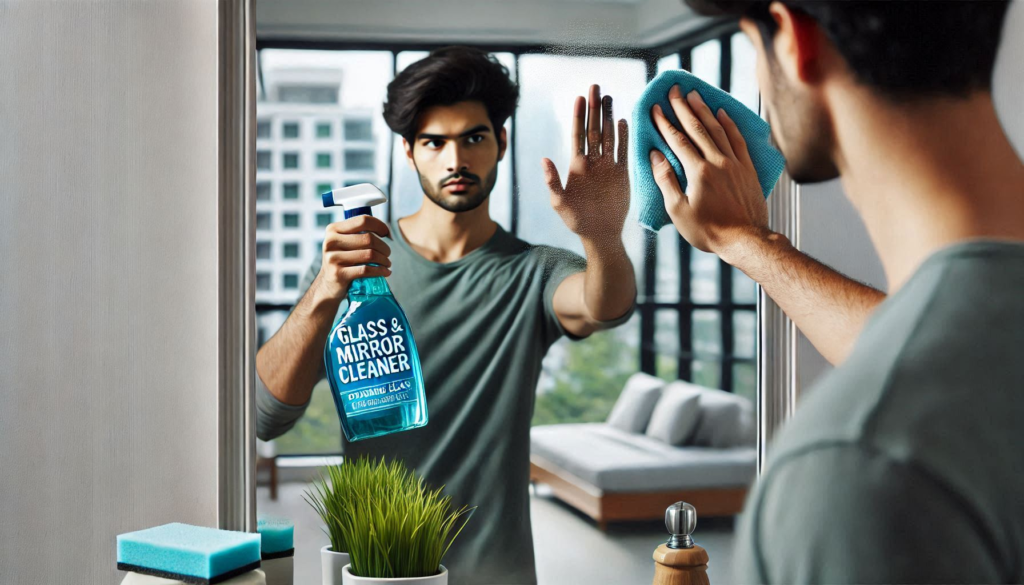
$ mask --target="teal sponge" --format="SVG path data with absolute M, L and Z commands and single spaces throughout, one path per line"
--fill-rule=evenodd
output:
M 172 523 L 156 527 L 117 536 L 117 567 L 121 570 L 164 577 L 201 585 L 210 585 L 223 582 L 231 578 L 260 567 L 260 534 L 228 531 L 177 523 Z
M 259 517 L 257 524 L 257 529 L 262 539 L 262 559 L 267 560 L 287 556 L 292 556 L 294 552 L 294 526 L 291 521 L 283 518 Z

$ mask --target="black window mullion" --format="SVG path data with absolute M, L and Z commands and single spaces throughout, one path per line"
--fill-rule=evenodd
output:
M 639 307 L 640 311 L 640 370 L 651 375 L 656 375 L 655 318 L 655 305 L 648 301 L 653 300 L 655 293 L 657 254 L 657 233 L 649 230 L 642 230 L 644 241 L 644 263 L 643 267 L 644 289 L 643 301 Z
M 680 296 L 678 308 L 679 340 L 679 354 L 677 363 L 678 377 L 680 379 L 692 381 L 693 357 L 693 310 L 691 296 L 692 292 L 691 287 L 692 280 L 691 265 L 692 248 L 680 234 L 678 238 L 680 265 L 679 269 L 680 277 Z M 678 53 L 681 69 L 689 71 L 691 67 L 691 49 L 687 48 L 682 50 Z
M 394 132 L 389 132 L 388 173 L 388 196 L 386 204 L 387 216 L 392 224 L 397 226 L 397 218 L 393 217 L 393 210 L 394 208 L 393 201 L 395 193 L 394 184 L 394 158 L 395 136 Z M 397 75 L 397 62 L 398 50 L 392 50 L 392 81 Z M 343 127 L 339 129 L 339 134 L 343 134 Z

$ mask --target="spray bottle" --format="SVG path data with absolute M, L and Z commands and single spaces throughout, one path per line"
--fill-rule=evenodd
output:
M 422 373 L 418 353 L 406 315 L 394 298 L 384 277 L 366 277 L 353 281 L 348 292 L 348 308 L 332 325 L 324 353 L 327 375 L 345 436 L 350 442 L 425 426 L 428 420 Z M 386 196 L 372 184 L 360 184 L 322 193 L 324 207 L 343 206 L 345 218 L 371 214 L 370 207 L 387 202 Z

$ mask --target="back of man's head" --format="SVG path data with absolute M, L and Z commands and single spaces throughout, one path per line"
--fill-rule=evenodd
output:
M 991 89 L 992 76 L 1004 19 L 1009 2 L 1004 0 L 908 0 L 886 1 L 838 0 L 774 0 L 816 21 L 837 51 L 845 60 L 858 81 L 888 98 L 901 101 L 932 97 L 965 97 L 975 91 Z M 697 13 L 711 16 L 726 15 L 748 18 L 758 26 L 769 59 L 773 58 L 772 41 L 778 26 L 768 9 L 773 0 L 684 0 Z

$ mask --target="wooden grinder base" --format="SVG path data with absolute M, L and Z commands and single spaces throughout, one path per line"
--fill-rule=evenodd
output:
M 653 585 L 709 585 L 709 580 L 707 574 L 707 565 L 709 558 L 705 550 L 698 545 L 685 549 L 673 549 L 662 543 L 654 552 L 653 557 L 656 564 Z

